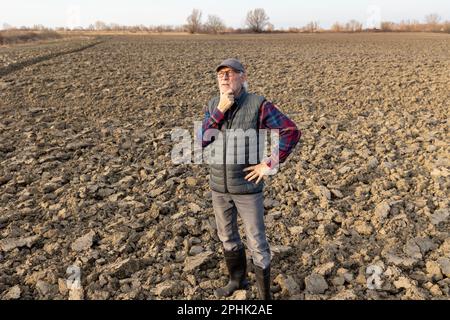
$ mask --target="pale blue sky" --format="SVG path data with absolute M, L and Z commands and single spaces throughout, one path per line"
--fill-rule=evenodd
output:
M 220 16 L 228 26 L 237 27 L 243 27 L 246 14 L 249 10 L 260 7 L 264 8 L 275 28 L 300 27 L 311 21 L 319 21 L 321 27 L 330 27 L 335 21 L 346 22 L 351 19 L 356 19 L 365 24 L 369 21 L 377 20 L 398 22 L 403 19 L 415 19 L 423 22 L 425 14 L 434 13 L 440 14 L 443 20 L 450 20 L 450 0 L 444 0 L 331 0 L 300 1 L 288 0 L 269 1 L 265 0 L 233 0 L 219 1 L 197 0 L 155 0 L 151 1 L 137 0 L 35 0 L 0 0 L 0 27 L 5 23 L 15 26 L 41 24 L 51 27 L 80 25 L 84 27 L 99 20 L 109 23 L 113 22 L 128 25 L 142 24 L 147 25 L 182 25 L 194 7 L 202 11 L 204 21 L 209 13 Z

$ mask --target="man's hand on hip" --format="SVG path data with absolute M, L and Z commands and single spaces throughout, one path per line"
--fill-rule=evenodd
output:
M 224 113 L 232 106 L 234 102 L 234 97 L 233 92 L 230 88 L 229 90 L 220 93 L 220 99 L 219 103 L 218 108 L 222 113 Z
M 252 171 L 244 177 L 246 180 L 251 181 L 257 178 L 256 182 L 255 183 L 257 184 L 262 180 L 264 176 L 268 174 L 270 170 L 269 166 L 264 162 L 260 163 L 260 164 L 248 167 L 243 170 L 244 171 Z

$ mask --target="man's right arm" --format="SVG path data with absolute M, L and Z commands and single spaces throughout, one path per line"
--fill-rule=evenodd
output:
M 220 93 L 220 99 L 218 104 L 211 114 L 207 105 L 204 109 L 205 115 L 202 125 L 201 132 L 198 133 L 197 140 L 202 142 L 202 148 L 204 148 L 208 145 L 213 142 L 212 139 L 207 139 L 206 142 L 203 138 L 208 129 L 219 129 L 219 124 L 223 121 L 225 113 L 227 112 L 229 108 L 233 105 L 234 101 L 234 97 L 231 89 Z
M 212 113 L 209 112 L 208 107 L 205 107 L 205 116 L 203 120 L 201 130 L 199 130 L 198 135 L 199 135 L 197 140 L 202 142 L 202 148 L 204 148 L 214 141 L 208 140 L 203 140 L 206 131 L 210 129 L 219 129 L 219 124 L 223 121 L 224 117 L 224 113 L 217 108 L 214 109 Z

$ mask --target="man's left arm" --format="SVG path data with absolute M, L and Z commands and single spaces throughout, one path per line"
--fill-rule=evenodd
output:
M 260 129 L 275 129 L 279 130 L 279 143 L 275 147 L 267 164 L 272 169 L 280 163 L 284 162 L 297 144 L 301 136 L 301 132 L 293 121 L 283 113 L 270 101 L 265 101 L 261 107 L 260 118 Z
M 279 136 L 279 142 L 272 151 L 271 156 L 262 163 L 244 169 L 244 171 L 252 171 L 244 177 L 249 181 L 256 179 L 257 184 L 269 170 L 275 168 L 279 163 L 283 163 L 299 141 L 302 132 L 297 128 L 296 124 L 283 113 L 270 101 L 266 101 L 261 105 L 260 114 L 260 129 L 277 129 Z

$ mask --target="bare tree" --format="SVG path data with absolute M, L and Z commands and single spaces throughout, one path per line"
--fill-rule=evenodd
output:
M 425 17 L 426 27 L 428 30 L 429 31 L 439 31 L 440 29 L 439 22 L 441 19 L 439 15 L 437 14 L 430 14 Z
M 95 29 L 96 30 L 103 30 L 107 29 L 107 27 L 106 23 L 105 23 L 101 21 L 97 21 L 94 23 Z
M 155 32 L 161 33 L 166 32 L 171 32 L 175 31 L 173 26 L 169 25 L 158 25 L 158 26 L 150 28 L 150 31 Z
M 261 8 L 257 8 L 253 10 L 250 10 L 247 14 L 246 21 L 246 25 L 251 31 L 256 32 L 262 32 L 269 23 L 269 18 L 265 12 L 265 10 Z
M 119 31 L 123 29 L 123 27 L 116 23 L 110 23 L 109 27 L 110 27 L 111 30 L 115 31 Z
M 297 33 L 301 31 L 300 28 L 294 27 L 289 27 L 288 30 L 289 33 Z
M 42 31 L 46 30 L 46 27 L 41 24 L 37 24 L 33 25 L 32 29 L 38 31 Z
M 362 31 L 362 23 L 359 22 L 355 20 L 350 20 L 346 25 L 346 31 L 353 32 L 358 32 Z
M 225 24 L 221 18 L 215 15 L 208 15 L 207 22 L 206 22 L 204 27 L 206 31 L 207 32 L 216 34 L 224 31 L 226 27 Z
M 338 22 L 336 22 L 332 25 L 331 30 L 334 32 L 342 32 L 344 30 L 344 26 Z
M 306 32 L 312 32 L 310 33 L 317 32 L 319 29 L 319 23 L 317 21 L 313 21 L 309 23 L 302 29 Z
M 186 27 L 189 33 L 197 33 L 201 31 L 202 24 L 201 23 L 202 12 L 201 11 L 197 9 L 193 9 L 192 13 L 188 16 L 187 20 L 187 24 Z
M 416 20 L 402 20 L 398 25 L 397 30 L 403 32 L 410 32 L 427 31 L 423 29 L 427 26 L 425 26 L 418 21 Z
M 438 24 L 441 19 L 439 15 L 437 14 L 430 14 L 425 17 L 425 19 L 426 23 L 431 25 L 435 24 L 434 25 Z
M 383 21 L 380 26 L 381 30 L 385 32 L 387 32 L 394 31 L 396 27 L 395 23 L 387 21 Z

